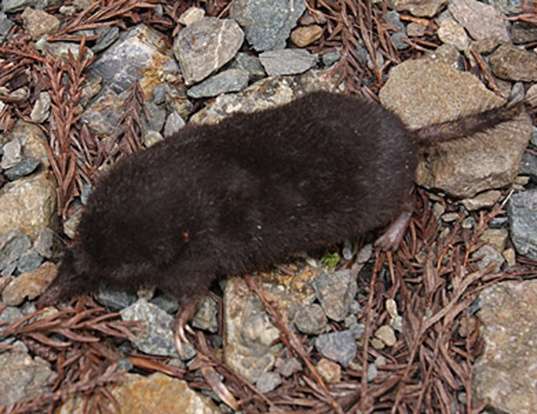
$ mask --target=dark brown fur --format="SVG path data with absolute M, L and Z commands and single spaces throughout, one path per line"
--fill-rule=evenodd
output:
M 417 160 L 417 144 L 428 145 L 432 140 L 430 127 L 413 133 L 405 127 L 398 117 L 380 106 L 358 98 L 319 92 L 304 97 L 284 106 L 252 114 L 237 114 L 213 126 L 186 126 L 175 136 L 121 161 L 99 182 L 90 198 L 79 227 L 79 238 L 74 247 L 66 252 L 59 269 L 59 276 L 43 300 L 65 299 L 77 294 L 95 291 L 100 282 L 121 289 L 153 284 L 173 294 L 183 303 L 198 293 L 203 293 L 218 276 L 248 272 L 283 260 L 291 254 L 333 244 L 385 226 L 398 216 L 402 203 L 413 183 Z M 491 111 L 485 122 L 477 122 L 480 130 L 500 123 Z M 465 127 L 476 124 L 469 118 L 462 121 Z M 452 132 L 454 125 L 446 124 L 441 127 Z M 455 129 L 457 134 L 464 135 L 464 131 Z

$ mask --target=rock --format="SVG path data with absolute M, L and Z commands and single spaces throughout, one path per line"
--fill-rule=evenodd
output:
M 75 59 L 79 59 L 80 47 L 78 43 L 64 42 L 55 42 L 49 43 L 45 41 L 42 44 L 42 49 L 45 53 L 51 55 L 55 57 L 63 60 L 67 60 L 70 53 Z M 91 49 L 87 48 L 85 54 L 84 58 L 91 59 L 95 56 Z M 41 46 L 36 44 L 36 48 L 39 50 Z
M 291 34 L 291 39 L 294 44 L 299 47 L 304 47 L 308 46 L 318 40 L 322 37 L 323 30 L 321 26 L 317 25 L 312 25 L 308 26 L 299 27 L 293 30 Z
M 299 307 L 294 316 L 293 321 L 299 331 L 306 334 L 316 335 L 322 333 L 325 329 L 327 325 L 327 318 L 320 305 L 316 304 L 306 304 Z
M 123 414 L 167 413 L 217 414 L 221 412 L 209 398 L 205 397 L 189 388 L 187 382 L 158 373 L 145 376 L 129 373 L 124 375 L 123 380 L 116 386 L 110 387 L 109 391 L 117 402 L 116 411 L 110 402 L 103 403 L 107 411 Z M 58 414 L 84 414 L 85 410 L 85 400 L 77 396 L 66 401 L 58 411 Z
M 258 391 L 264 394 L 272 391 L 278 387 L 282 382 L 281 378 L 278 373 L 271 372 L 267 372 L 262 374 L 257 380 L 256 383 L 256 387 Z
M 40 166 L 40 161 L 34 158 L 25 158 L 18 163 L 12 167 L 4 171 L 4 175 L 8 180 L 13 181 L 22 177 L 27 176 L 34 172 Z
M 56 265 L 48 261 L 36 270 L 21 275 L 14 279 L 2 292 L 2 302 L 11 306 L 17 306 L 23 303 L 23 301 L 27 298 L 32 301 L 43 293 L 56 277 L 57 273 L 57 269 Z
M 117 133 L 117 128 L 120 123 L 123 114 L 123 110 L 126 94 L 119 95 L 111 89 L 107 87 L 102 92 L 98 98 L 92 102 L 90 106 L 81 114 L 81 121 L 86 124 L 91 131 L 101 136 L 111 136 L 111 134 Z
M 462 200 L 462 203 L 467 210 L 472 211 L 478 210 L 487 207 L 491 207 L 497 203 L 501 196 L 501 192 L 496 190 L 488 191 L 479 194 L 473 198 L 467 199 Z
M 42 123 L 46 121 L 49 115 L 50 111 L 51 100 L 50 96 L 48 92 L 41 92 L 32 109 L 30 117 L 32 121 L 38 123 Z
M 264 79 L 253 84 L 240 93 L 219 96 L 214 101 L 192 116 L 191 122 L 201 124 L 215 124 L 231 114 L 239 112 L 250 113 L 288 103 L 306 93 L 321 90 L 338 91 L 339 80 L 329 73 L 324 71 L 311 71 L 299 76 L 274 77 Z
M 304 73 L 315 65 L 316 61 L 316 57 L 310 54 L 307 50 L 299 49 L 283 49 L 264 52 L 259 55 L 261 63 L 269 76 L 282 75 L 288 75 Z
M 48 363 L 39 357 L 32 358 L 28 353 L 28 351 L 23 343 L 17 341 L 12 349 L 4 352 L 0 353 L 0 387 L 0 406 L 8 406 L 22 400 L 32 398 L 49 391 L 56 374 L 50 368 Z
M 468 37 L 463 27 L 456 22 L 455 20 L 451 19 L 446 19 L 442 21 L 438 30 L 438 35 L 440 39 L 443 43 L 449 44 L 455 46 L 458 50 L 462 51 L 467 49 L 470 42 Z
M 518 253 L 529 257 L 533 259 L 537 259 L 537 220 L 534 219 L 537 217 L 537 190 L 531 190 L 513 194 L 508 205 L 508 210 L 512 240 Z
M 60 3 L 59 0 L 3 0 L 3 11 L 6 13 L 10 13 L 17 12 L 22 10 L 26 7 L 32 7 L 36 8 L 43 9 L 56 4 Z
M 178 20 L 178 22 L 186 26 L 188 26 L 192 24 L 193 23 L 200 21 L 205 15 L 205 10 L 201 8 L 195 7 L 192 6 L 182 13 Z
M 406 33 L 402 32 L 396 32 L 392 34 L 391 33 L 390 38 L 393 44 L 396 48 L 398 50 L 404 50 L 409 48 L 408 39 Z
M 147 119 L 144 123 L 144 127 L 147 129 L 159 132 L 161 131 L 164 125 L 166 118 L 166 111 L 161 106 L 157 105 L 152 102 L 144 102 L 144 109 L 147 114 Z
M 511 34 L 512 40 L 514 44 L 522 44 L 529 43 L 537 41 L 537 27 L 519 22 L 515 22 L 511 27 Z
M 17 267 L 19 258 L 27 251 L 31 248 L 31 242 L 30 238 L 19 230 L 13 230 L 0 235 L 0 274 L 6 276 L 13 274 Z
M 480 309 L 478 315 L 483 324 L 481 332 L 485 345 L 485 351 L 474 367 L 474 388 L 479 399 L 483 400 L 496 410 L 500 412 L 527 414 L 534 412 L 534 408 L 537 404 L 537 394 L 535 390 L 537 379 L 537 349 L 535 345 L 537 329 L 537 281 L 505 282 L 493 285 L 480 294 Z
M 0 13 L 0 41 L 4 41 L 6 37 L 9 32 L 14 25 L 14 23 L 9 19 L 5 13 L 1 12 Z
M 134 343 L 137 349 L 150 355 L 171 356 L 177 357 L 177 353 L 175 348 L 173 331 L 174 321 L 173 317 L 153 304 L 149 303 L 144 299 L 139 299 L 136 303 L 124 309 L 120 312 L 123 320 L 129 320 L 140 321 L 144 324 L 141 332 L 137 334 Z
M 4 147 L 4 154 L 0 166 L 5 169 L 13 167 L 25 158 L 33 158 L 39 160 L 44 167 L 48 167 L 49 163 L 47 149 L 47 143 L 45 135 L 39 126 L 19 120 L 7 138 L 8 143 Z M 6 151 L 10 152 L 12 150 L 5 147 L 9 145 L 14 145 L 16 154 L 11 153 L 7 156 Z
M 395 333 L 392 327 L 388 325 L 384 325 L 380 327 L 379 327 L 375 333 L 375 337 L 381 341 L 386 345 L 391 347 L 395 345 L 397 341 L 397 339 L 395 335 Z
M 77 229 L 81 218 L 82 213 L 82 209 L 79 205 L 74 212 L 70 214 L 68 218 L 63 222 L 63 232 L 71 239 L 75 239 Z
M 7 184 L 0 191 L 0 212 L 4 212 L 0 216 L 0 234 L 8 231 L 12 229 L 18 229 L 33 238 L 35 238 L 43 228 L 52 226 L 55 219 L 56 209 L 56 185 L 47 171 L 27 178 L 23 178 Z
M 522 113 L 511 121 L 505 122 L 486 132 L 478 133 L 479 139 L 469 139 L 458 141 L 456 146 L 450 143 L 439 144 L 419 163 L 417 171 L 417 183 L 430 188 L 438 188 L 457 197 L 472 197 L 479 192 L 493 188 L 498 188 L 512 183 L 517 174 L 522 154 L 528 143 L 533 129 L 526 113 Z M 482 111 L 493 106 L 501 105 L 504 101 L 486 89 L 480 81 L 473 75 L 455 70 L 447 65 L 426 60 L 408 60 L 392 69 L 389 79 L 380 92 L 380 99 L 383 105 L 398 114 L 410 129 L 414 129 L 435 123 L 455 119 L 462 115 Z
M 52 33 L 58 30 L 60 26 L 60 20 L 54 16 L 41 10 L 35 10 L 29 7 L 27 7 L 21 15 L 25 29 L 31 36 L 35 40 L 46 34 Z
M 443 63 L 448 65 L 454 69 L 463 69 L 462 56 L 454 45 L 444 44 L 435 50 L 427 55 L 427 58 L 432 60 L 436 62 Z
M 507 28 L 505 18 L 495 7 L 473 0 L 450 0 L 448 8 L 453 17 L 463 26 L 467 29 L 473 39 L 480 40 L 490 38 L 496 39 L 497 43 L 504 42 L 509 42 L 510 38 Z
M 529 153 L 524 153 L 522 159 L 520 172 L 521 174 L 530 176 L 532 180 L 537 181 L 537 156 L 533 155 Z
M 230 92 L 237 92 L 245 88 L 248 84 L 249 75 L 246 71 L 239 69 L 229 69 L 215 75 L 196 85 L 187 90 L 187 94 L 189 97 L 196 98 L 200 98 L 211 97 Z
M 163 310 L 170 314 L 175 314 L 179 308 L 178 302 L 176 298 L 169 294 L 160 294 L 152 299 L 151 302 L 156 305 Z
M 386 12 L 384 15 L 384 20 L 390 25 L 393 30 L 398 32 L 406 30 L 405 29 L 405 25 L 401 22 L 400 15 L 397 10 L 393 10 Z
M 98 36 L 97 40 L 94 46 L 91 48 L 94 53 L 98 53 L 103 51 L 109 47 L 120 38 L 120 32 L 119 28 L 115 27 L 105 27 L 97 30 Z
M 96 300 L 101 304 L 109 308 L 114 311 L 117 311 L 128 307 L 135 303 L 137 299 L 136 295 L 130 293 L 123 290 L 116 290 L 103 286 L 101 286 L 98 292 L 95 296 Z
M 150 130 L 145 132 L 142 139 L 145 146 L 148 147 L 152 146 L 159 142 L 164 140 L 163 136 L 159 133 L 160 132 Z
M 294 357 L 285 359 L 279 358 L 278 359 L 275 364 L 277 369 L 278 373 L 287 378 L 291 376 L 295 373 L 302 371 L 302 365 L 298 359 Z M 0 317 L 1 319 L 1 314 Z
M 291 30 L 296 25 L 299 18 L 305 11 L 305 4 L 304 0 L 275 0 L 268 2 L 261 0 L 233 0 L 231 4 L 230 15 L 235 20 L 245 29 L 246 37 L 248 41 L 256 51 L 264 51 L 276 49 L 284 49 Z
M 5 144 L 2 149 L 3 149 L 2 160 L 0 166 L 3 169 L 8 169 L 16 165 L 22 161 L 22 145 L 19 139 L 13 139 Z
M 437 13 L 442 6 L 447 3 L 447 0 L 425 0 L 421 1 L 411 0 L 394 0 L 394 4 L 397 11 L 409 11 L 412 15 L 420 17 L 431 17 L 437 14 Z
M 367 381 L 370 382 L 374 380 L 378 375 L 378 370 L 377 366 L 373 364 L 369 364 L 368 367 L 367 377 Z
M 328 52 L 323 54 L 321 58 L 322 62 L 325 67 L 328 67 L 333 65 L 341 59 L 341 55 L 339 51 L 335 49 L 335 51 Z
M 313 285 L 317 296 L 321 304 L 322 308 L 330 319 L 337 321 L 342 321 L 349 314 L 351 304 L 354 300 L 357 290 L 357 284 L 350 271 L 346 269 L 330 273 L 324 272 L 319 275 L 315 280 Z
M 192 324 L 194 327 L 208 331 L 215 334 L 218 330 L 218 314 L 217 303 L 213 299 L 209 297 L 205 297 L 200 303 L 198 307 L 197 311 L 192 320 Z
M 0 313 L 0 325 L 2 325 L 2 322 L 9 324 L 10 324 L 22 318 L 23 314 L 17 307 L 7 306 Z M 2 290 L 0 288 L 0 294 Z
M 237 23 L 230 19 L 219 19 L 211 17 L 204 18 L 188 26 L 180 31 L 174 42 L 173 49 L 180 66 L 186 85 L 191 85 L 204 79 L 230 61 L 236 54 L 244 40 L 244 34 Z
M 239 52 L 231 63 L 229 68 L 235 69 L 239 69 L 243 70 L 247 72 L 250 80 L 258 80 L 266 76 L 265 71 L 258 57 L 253 55 L 250 55 L 244 52 Z
M 166 44 L 166 37 L 157 31 L 143 24 L 139 24 L 124 33 L 116 43 L 105 51 L 91 66 L 91 73 L 102 77 L 104 83 L 118 94 L 127 91 L 134 82 L 139 81 L 145 97 L 149 98 L 153 93 L 156 86 L 179 75 L 179 68 Z
M 88 104 L 102 89 L 102 77 L 95 75 L 88 75 L 85 81 L 83 82 L 82 87 L 81 95 L 80 104 L 85 108 Z
M 166 120 L 164 128 L 164 137 L 167 138 L 176 134 L 179 130 L 185 126 L 185 122 L 178 113 L 174 111 L 169 114 Z
M 459 219 L 459 213 L 453 212 L 451 213 L 447 213 L 442 215 L 442 221 L 449 223 L 453 222 Z
M 472 254 L 472 259 L 478 260 L 477 265 L 479 269 L 483 270 L 489 266 L 489 265 L 493 264 L 492 269 L 493 272 L 500 272 L 501 268 L 505 261 L 501 253 L 492 246 L 487 244 L 478 249 L 477 251 Z
M 319 374 L 326 382 L 330 384 L 339 383 L 341 380 L 341 366 L 336 363 L 324 358 L 322 358 L 317 365 L 317 369 Z
M 19 259 L 17 263 L 17 272 L 22 273 L 31 272 L 37 269 L 43 262 L 43 258 L 38 252 L 33 249 L 30 249 L 23 253 Z
M 493 247 L 500 253 L 504 251 L 505 249 L 508 236 L 508 230 L 503 228 L 498 229 L 488 229 L 483 232 L 480 239 Z
M 355 356 L 357 351 L 357 348 L 353 333 L 347 330 L 333 333 L 324 334 L 317 337 L 315 341 L 315 347 L 320 354 L 329 359 L 339 363 L 346 368 Z
M 409 37 L 421 37 L 425 35 L 427 28 L 427 26 L 414 22 L 412 22 L 408 24 L 406 28 L 406 32 Z
M 490 56 L 491 69 L 495 75 L 503 79 L 518 81 L 533 81 L 537 80 L 537 55 L 533 52 L 527 51 L 511 45 L 509 44 L 503 44 Z
M 506 261 L 508 266 L 511 267 L 516 265 L 516 254 L 514 249 L 512 248 L 510 248 L 503 251 L 502 255 Z

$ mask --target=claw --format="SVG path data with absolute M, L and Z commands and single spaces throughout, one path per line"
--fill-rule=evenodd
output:
M 385 251 L 393 251 L 397 249 L 403 238 L 410 221 L 412 215 L 412 211 L 407 211 L 405 210 L 398 216 L 396 220 L 392 222 L 383 234 L 383 235 L 378 238 L 375 243 L 375 246 L 380 248 Z
M 187 325 L 190 319 L 194 316 L 199 300 L 199 297 L 190 301 L 180 308 L 182 309 L 177 313 L 175 327 L 175 346 L 177 351 L 180 356 L 186 355 L 190 352 L 187 350 L 187 346 L 192 347 L 191 343 L 188 339 L 186 333 L 194 334 L 193 330 Z

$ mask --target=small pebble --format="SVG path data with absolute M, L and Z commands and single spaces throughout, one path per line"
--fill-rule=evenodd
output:
M 459 219 L 459 213 L 453 212 L 451 213 L 447 213 L 442 215 L 442 221 L 443 221 L 447 223 L 453 222 Z
M 18 259 L 17 266 L 17 272 L 22 273 L 31 272 L 37 269 L 43 262 L 43 258 L 35 249 L 31 249 L 20 255 L 22 256 Z
M 311 25 L 309 26 L 299 27 L 293 30 L 291 34 L 291 40 L 296 46 L 300 47 L 304 47 L 308 46 L 321 38 L 323 31 L 322 27 L 318 25 Z
M 274 372 L 268 372 L 261 375 L 258 379 L 256 383 L 256 387 L 258 391 L 264 394 L 272 391 L 278 387 L 282 382 L 280 375 Z
M 41 123 L 45 122 L 48 117 L 50 112 L 51 100 L 50 96 L 48 92 L 41 92 L 33 107 L 31 112 L 30 117 L 32 121 L 37 123 Z
M 357 351 L 357 347 L 353 332 L 346 330 L 348 331 L 343 331 L 321 335 L 315 339 L 315 347 L 321 355 L 339 363 L 346 368 L 355 356 Z
M 336 363 L 324 358 L 322 358 L 317 365 L 317 369 L 320 375 L 326 382 L 330 384 L 339 383 L 341 380 L 341 366 Z
M 372 347 L 378 350 L 380 350 L 384 349 L 386 345 L 381 341 L 379 339 L 373 338 L 372 337 L 371 342 Z
M 298 359 L 294 357 L 283 359 L 279 358 L 276 362 L 276 366 L 277 370 L 282 376 L 287 378 L 296 373 L 302 370 L 302 365 Z
M 511 267 L 516 265 L 516 254 L 514 249 L 513 248 L 509 248 L 503 251 L 503 256 L 505 259 L 509 267 L 510 266 Z
M 136 302 L 137 298 L 133 293 L 129 293 L 123 290 L 115 290 L 102 286 L 99 290 L 97 294 L 95 295 L 97 302 L 105 306 L 114 311 L 120 310 L 126 308 Z
M 210 297 L 205 297 L 200 303 L 197 310 L 196 314 L 192 320 L 192 324 L 194 327 L 208 331 L 215 334 L 218 330 L 218 314 L 217 303 Z
M 337 62 L 341 59 L 341 55 L 339 51 L 335 50 L 335 51 L 328 52 L 323 54 L 321 58 L 324 66 L 327 67 L 331 66 Z
M 29 175 L 35 171 L 39 167 L 40 163 L 39 159 L 31 158 L 24 158 L 18 163 L 12 167 L 4 171 L 4 175 L 8 180 L 13 181 L 19 178 Z
M 369 364 L 368 367 L 367 379 L 369 383 L 370 382 L 373 381 L 378 375 L 378 369 L 376 365 L 374 364 Z
M 155 304 L 161 309 L 165 311 L 170 314 L 175 314 L 179 308 L 178 302 L 176 298 L 168 294 L 160 294 L 151 299 L 151 303 Z
M 191 24 L 201 20 L 205 15 L 205 11 L 204 9 L 192 6 L 182 13 L 178 20 L 182 25 L 188 26 Z
M 480 240 L 484 241 L 488 244 L 492 246 L 499 252 L 504 252 L 505 248 L 508 237 L 508 230 L 503 228 L 498 229 L 488 229 L 483 232 L 480 238 Z
M 308 304 L 299 306 L 294 316 L 293 320 L 295 325 L 300 332 L 307 334 L 312 334 L 314 335 L 322 333 L 325 329 L 327 325 L 327 318 L 321 306 L 317 304 Z
M 179 130 L 185 126 L 185 122 L 177 112 L 173 111 L 168 116 L 165 123 L 164 130 L 164 137 L 167 138 L 173 135 L 179 131 Z
M 382 341 L 385 345 L 389 346 L 393 346 L 396 344 L 397 340 L 395 333 L 392 327 L 388 325 L 384 325 L 377 329 L 375 333 L 375 337 Z

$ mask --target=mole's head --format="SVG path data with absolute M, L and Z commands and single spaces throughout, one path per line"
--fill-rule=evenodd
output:
M 77 250 L 66 249 L 63 254 L 58 268 L 58 272 L 57 276 L 45 292 L 40 297 L 37 304 L 40 306 L 53 305 L 59 302 L 70 300 L 71 298 L 83 293 L 89 293 L 93 291 L 94 287 L 94 281 L 84 254 L 78 254 Z

